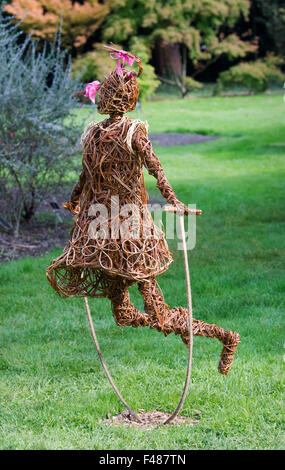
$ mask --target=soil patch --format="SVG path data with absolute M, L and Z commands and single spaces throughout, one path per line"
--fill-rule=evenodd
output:
M 6 262 L 26 256 L 37 256 L 45 254 L 56 248 L 63 248 L 69 239 L 69 234 L 73 224 L 73 215 L 61 207 L 61 203 L 68 200 L 72 187 L 71 187 L 67 194 L 58 192 L 57 196 L 58 210 L 53 212 L 50 202 L 55 199 L 47 197 L 41 204 L 33 221 L 29 223 L 22 222 L 18 237 L 15 237 L 11 232 L 0 231 L 0 262 Z
M 149 137 L 153 145 L 162 146 L 190 145 L 200 143 L 216 140 L 220 138 L 219 136 L 211 136 L 199 134 L 194 134 L 172 133 L 164 133 L 160 134 L 149 134 Z
M 118 426 L 122 424 L 127 427 L 134 426 L 141 428 L 149 428 L 156 427 L 162 424 L 168 419 L 171 414 L 162 412 L 155 410 L 147 412 L 142 409 L 137 414 L 142 423 L 137 422 L 130 414 L 128 410 L 123 411 L 117 415 L 113 417 L 109 416 L 108 419 L 101 421 L 107 424 Z M 192 426 L 200 421 L 187 417 L 178 415 L 170 425 L 187 425 Z
M 11 261 L 26 256 L 37 256 L 45 254 L 58 247 L 62 248 L 68 240 L 69 234 L 71 227 L 65 223 L 61 224 L 58 224 L 57 231 L 55 231 L 55 227 L 53 223 L 48 222 L 43 224 L 36 223 L 32 223 L 27 226 L 21 228 L 20 235 L 16 238 L 12 235 L 4 232 L 0 234 L 0 262 Z

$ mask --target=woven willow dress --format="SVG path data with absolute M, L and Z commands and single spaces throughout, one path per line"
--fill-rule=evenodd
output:
M 148 137 L 145 123 L 116 115 L 98 124 L 92 123 L 86 128 L 81 140 L 83 147 L 82 172 L 78 183 L 72 191 L 70 203 L 73 208 L 79 203 L 80 211 L 76 216 L 69 240 L 61 256 L 53 260 L 47 271 L 47 277 L 50 284 L 62 297 L 77 296 L 105 296 L 109 278 L 120 276 L 130 281 L 142 281 L 155 277 L 166 270 L 173 260 L 162 231 L 154 225 L 151 215 L 146 206 L 148 199 L 143 177 L 143 165 L 157 180 L 157 186 L 169 204 L 174 204 L 178 201 L 163 172 L 162 166 L 154 153 Z M 100 231 L 97 225 L 100 220 Z

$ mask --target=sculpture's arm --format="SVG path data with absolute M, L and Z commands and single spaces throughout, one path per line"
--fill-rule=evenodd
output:
M 80 175 L 78 183 L 75 185 L 71 193 L 70 199 L 67 203 L 63 203 L 62 206 L 74 214 L 76 214 L 80 211 L 79 204 L 81 195 L 84 184 L 85 184 L 86 178 L 84 170 L 83 170 Z
M 83 150 L 82 165 L 83 169 L 80 175 L 78 183 L 74 187 L 71 193 L 70 199 L 67 203 L 63 203 L 62 206 L 74 214 L 78 214 L 80 210 L 79 204 L 81 196 L 82 191 L 86 181 L 86 175 L 88 172 L 88 165 L 87 163 L 90 155 L 92 156 L 94 152 L 93 145 L 93 139 L 92 137 L 98 128 L 98 125 L 93 122 L 91 122 L 85 129 L 83 134 L 81 138 L 81 143 L 83 146 Z
M 175 193 L 167 179 L 165 175 L 161 164 L 153 149 L 152 145 L 146 134 L 141 128 L 134 137 L 134 146 L 139 155 L 142 159 L 143 164 L 147 169 L 150 175 L 154 176 L 156 178 L 157 182 L 156 186 L 160 191 L 162 195 L 167 201 L 170 204 L 176 207 L 180 210 L 188 214 L 188 207 L 181 203 L 178 199 Z

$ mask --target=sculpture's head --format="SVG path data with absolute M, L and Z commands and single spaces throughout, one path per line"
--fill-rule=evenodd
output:
M 97 111 L 101 114 L 123 114 L 135 109 L 139 94 L 139 89 L 136 77 L 138 72 L 130 71 L 123 69 L 119 75 L 116 70 L 112 71 L 104 80 L 101 85 L 100 89 L 98 105 Z
M 111 57 L 117 61 L 117 67 L 106 77 L 102 83 L 95 81 L 88 84 L 87 85 L 84 91 L 76 93 L 75 96 L 82 95 L 90 99 L 95 105 L 95 97 L 98 90 L 99 90 L 98 112 L 101 114 L 121 115 L 135 109 L 139 94 L 139 89 L 137 81 L 137 77 L 141 74 L 143 70 L 141 62 L 139 58 L 128 52 L 116 49 L 111 46 L 104 46 L 104 49 L 110 52 Z M 131 67 L 136 60 L 139 68 L 139 72 L 124 69 L 125 62 Z

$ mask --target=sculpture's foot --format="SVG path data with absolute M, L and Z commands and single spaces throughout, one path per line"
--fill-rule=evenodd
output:
M 216 338 L 223 344 L 223 348 L 218 368 L 219 372 L 224 375 L 228 375 L 232 364 L 235 352 L 240 341 L 240 337 L 238 333 L 229 330 L 225 330 L 217 325 L 212 324 L 208 324 L 200 320 L 193 319 L 193 335 L 205 336 L 209 337 Z M 187 309 L 179 307 L 181 308 L 172 310 L 180 310 L 180 316 L 183 310 L 185 321 L 182 328 L 181 321 L 180 319 L 180 328 L 177 328 L 176 334 L 180 334 L 183 342 L 189 348 L 189 332 L 186 326 L 186 314 L 188 314 Z
M 238 345 L 240 342 L 240 336 L 238 333 L 230 331 L 225 332 L 228 333 L 225 337 L 224 341 L 224 345 L 221 356 L 218 368 L 219 372 L 224 375 L 228 375 L 233 361 L 234 355 Z

